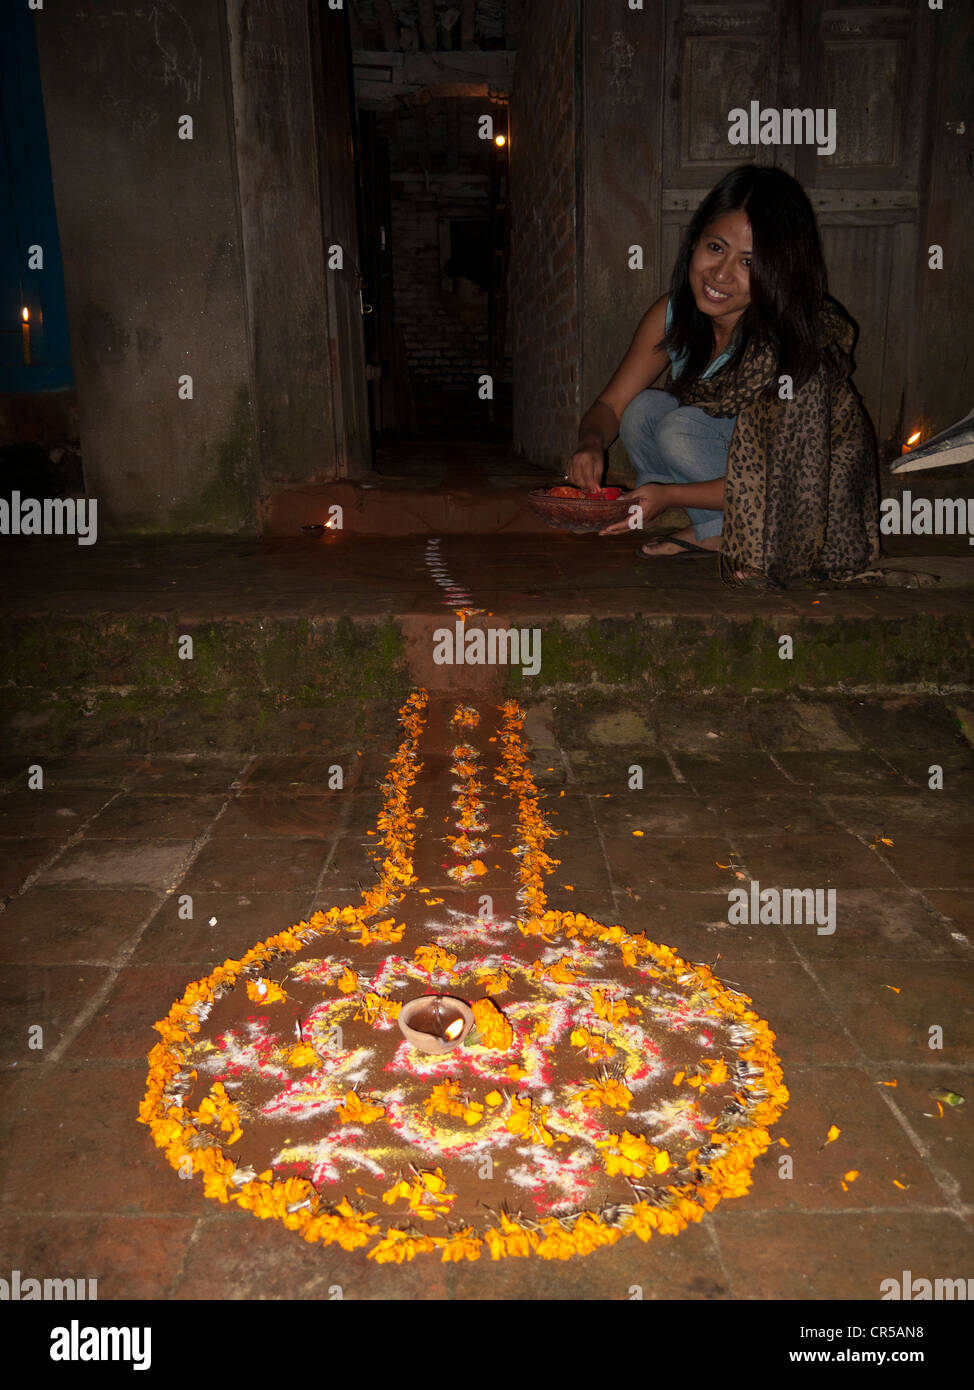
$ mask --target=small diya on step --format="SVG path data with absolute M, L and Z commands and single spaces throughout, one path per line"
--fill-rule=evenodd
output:
M 441 1054 L 449 1051 L 462 1043 L 474 1025 L 474 1013 L 465 1001 L 446 995 L 426 995 L 404 1003 L 398 1015 L 398 1025 L 406 1040 L 414 1047 L 426 1053 Z

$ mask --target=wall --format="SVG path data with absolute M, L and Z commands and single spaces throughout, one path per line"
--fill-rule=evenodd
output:
M 578 28 L 578 0 L 539 0 L 527 7 L 521 32 L 511 100 L 511 246 L 508 290 L 514 382 L 513 447 L 534 462 L 559 467 L 574 448 L 581 414 L 579 292 L 581 239 L 578 218 L 579 191 L 576 185 L 576 48 Z
M 662 62 L 664 49 L 662 7 L 653 5 L 636 12 L 616 5 L 613 0 L 585 0 L 583 11 L 582 66 L 584 99 L 579 157 L 583 177 L 582 291 L 584 352 L 580 399 L 583 413 L 597 399 L 623 359 L 642 315 L 666 288 L 671 266 L 661 267 L 659 226 Z M 620 439 L 608 452 L 612 478 L 624 480 L 635 477 Z M 628 249 L 634 245 L 642 249 L 642 269 L 630 267 Z
M 360 337 L 349 349 L 360 376 L 364 357 L 356 281 L 358 250 L 353 187 L 339 214 L 329 204 L 329 226 L 323 229 L 314 89 L 319 86 L 311 57 L 319 42 L 327 46 L 328 78 L 319 88 L 323 129 L 341 128 L 347 146 L 352 126 L 344 14 L 324 9 L 312 43 L 307 0 L 272 0 L 256 6 L 251 0 L 227 0 L 228 40 L 233 109 L 235 165 L 239 198 L 255 411 L 258 429 L 260 490 L 264 494 L 289 483 L 332 478 L 368 467 L 370 460 L 354 449 L 350 460 L 341 436 L 342 408 L 331 364 L 345 365 L 334 316 L 351 295 L 355 302 L 351 326 Z M 326 269 L 328 243 L 342 246 L 342 268 Z M 343 170 L 326 170 L 322 182 L 327 196 Z M 367 452 L 367 411 L 363 386 L 360 434 Z
M 254 525 L 256 464 L 231 137 L 227 109 L 221 5 L 178 0 L 158 8 L 120 0 L 109 7 L 44 7 L 35 18 L 60 236 L 87 489 L 99 502 L 99 528 L 236 530 Z M 185 372 L 193 376 L 194 399 L 179 401 L 176 379 Z M 195 122 L 194 140 L 177 139 L 178 120 L 187 113 Z
M 257 530 L 259 498 L 282 484 L 354 476 L 371 466 L 359 292 L 348 12 L 311 0 L 169 0 L 162 6 L 115 0 L 111 6 L 44 7 L 35 18 L 66 289 L 86 480 L 104 529 L 231 532 Z M 342 246 L 343 269 L 327 269 L 328 246 Z M 177 377 L 193 377 L 193 400 L 179 400 Z M 179 139 L 179 122 L 192 116 L 193 139 Z

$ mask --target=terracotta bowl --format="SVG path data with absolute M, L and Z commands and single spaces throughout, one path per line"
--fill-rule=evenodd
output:
M 461 1045 L 469 1034 L 475 1023 L 473 1012 L 467 1003 L 452 996 L 432 994 L 408 1001 L 401 1009 L 397 1021 L 401 1032 L 408 1042 L 418 1050 L 433 1054 L 443 1054 Z M 444 1013 L 464 1018 L 464 1027 L 459 1036 L 451 1041 L 410 1026 L 410 1020 L 422 1015 L 437 998 L 442 1001 Z M 451 1016 L 446 1022 L 454 1021 Z
M 615 500 L 552 497 L 548 489 L 535 489 L 528 494 L 529 506 L 550 526 L 556 529 L 594 531 L 626 518 L 631 504 L 626 494 Z

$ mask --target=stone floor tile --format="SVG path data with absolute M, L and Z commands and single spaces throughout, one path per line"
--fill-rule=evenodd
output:
M 708 797 L 714 793 L 732 790 L 761 794 L 787 791 L 789 784 L 787 776 L 778 769 L 767 754 L 760 752 L 749 753 L 734 751 L 708 757 L 698 754 L 677 751 L 673 754 L 675 762 L 684 779 L 695 793 Z
M 593 801 L 574 788 L 566 789 L 564 796 L 554 795 L 548 797 L 540 803 L 540 809 L 547 818 L 552 829 L 560 832 L 554 843 L 557 847 L 557 839 L 567 836 L 572 839 L 576 837 L 594 836 L 597 832 Z
M 86 888 L 109 887 L 138 888 L 167 888 L 177 881 L 192 852 L 192 842 L 185 840 L 96 840 L 90 842 L 85 838 L 67 850 L 53 866 L 40 875 L 36 885 Z
M 686 959 L 713 965 L 721 979 L 733 963 L 744 960 L 795 962 L 794 952 L 780 928 L 764 926 L 731 926 L 728 921 L 729 902 L 724 892 L 705 893 L 654 888 L 638 896 L 640 901 L 635 902 L 624 894 L 617 894 L 618 915 L 631 931 L 644 931 L 651 940 L 670 946 Z
M 207 973 L 228 958 L 237 959 L 251 947 L 310 915 L 311 891 L 302 889 L 294 891 L 241 892 L 193 891 L 191 904 L 185 904 L 183 892 L 170 896 L 145 931 L 132 955 L 131 965 L 163 964 L 180 961 L 186 968 L 186 980 Z M 191 920 L 179 915 L 190 909 L 193 913 Z
M 903 776 L 875 754 L 864 751 L 853 753 L 782 752 L 775 753 L 775 759 L 786 774 L 798 783 L 811 785 L 821 794 L 851 794 L 866 789 L 889 789 L 894 791 L 905 782 Z
M 295 796 L 324 796 L 328 791 L 335 766 L 341 766 L 345 791 L 355 786 L 362 774 L 364 750 L 346 750 L 341 753 L 297 755 L 283 754 L 263 754 L 258 756 L 241 778 L 242 785 L 249 791 L 271 789 Z M 383 754 L 383 767 L 375 771 L 380 780 L 395 750 L 395 746 L 390 746 L 387 754 Z
M 576 887 L 570 893 L 564 886 L 556 884 L 549 894 L 549 907 L 582 913 L 606 925 L 614 925 L 620 921 L 628 927 L 630 919 L 624 907 L 621 911 L 617 908 L 618 898 L 609 888 L 598 890 L 584 889 Z M 504 920 L 513 920 L 516 915 L 523 915 L 523 910 L 513 902 Z M 494 907 L 496 912 L 505 900 L 495 896 Z
M 966 1066 L 974 1064 L 974 1014 L 970 1003 L 974 986 L 974 961 L 947 961 L 941 962 L 869 960 L 855 962 L 817 960 L 813 970 L 836 1013 L 865 1056 L 875 1062 L 937 1065 L 941 1063 Z M 936 1025 L 943 1029 L 942 1049 L 930 1049 L 931 1028 Z
M 557 796 L 557 790 L 568 785 L 570 781 L 570 771 L 560 759 L 552 764 L 549 754 L 545 754 L 539 759 L 532 759 L 529 763 L 529 769 L 537 787 L 548 797 Z
M 706 892 L 731 886 L 733 875 L 728 866 L 733 858 L 726 839 L 705 835 L 682 836 L 647 835 L 643 837 L 604 835 L 603 841 L 615 888 L 630 888 L 645 896 L 653 890 L 682 889 Z
M 311 889 L 316 883 L 329 850 L 329 842 L 321 838 L 281 837 L 261 839 L 211 839 L 202 849 L 179 886 L 179 892 L 194 894 L 211 891 L 238 892 L 242 893 L 279 890 L 283 892 L 304 888 Z
M 560 860 L 559 865 L 548 880 L 548 893 L 553 905 L 564 884 L 570 884 L 577 890 L 594 890 L 604 892 L 612 888 L 606 863 L 606 856 L 594 835 L 591 839 L 561 842 L 557 840 L 550 842 L 548 850 Z
M 974 1067 L 966 1066 L 957 1068 L 935 1064 L 915 1067 L 899 1063 L 895 1068 L 895 1078 L 883 1074 L 889 1069 L 878 1066 L 872 1069 L 876 1078 L 897 1081 L 896 1087 L 884 1087 L 888 1101 L 901 1115 L 914 1134 L 926 1155 L 926 1165 L 941 1187 L 974 1213 L 974 1151 L 971 1144 L 971 1118 L 968 1106 L 974 1102 Z M 964 1096 L 964 1103 L 951 1105 L 944 1101 L 937 1102 L 936 1094 L 949 1093 Z
M 919 1276 L 968 1275 L 974 1264 L 974 1236 L 957 1216 L 947 1212 L 755 1212 L 742 1210 L 740 1203 L 736 1210 L 721 1212 L 722 1219 L 716 1223 L 722 1261 L 729 1273 L 733 1298 L 756 1300 L 849 1300 L 877 1304 L 885 1279 L 900 1279 L 905 1268 Z M 822 1324 L 847 1326 L 847 1321 Z M 796 1338 L 794 1350 L 803 1349 Z M 872 1322 L 883 1321 L 877 1313 Z M 816 1314 L 813 1325 L 821 1325 Z
M 751 795 L 741 794 L 731 787 L 709 792 L 704 799 L 706 805 L 718 818 L 720 826 L 738 842 L 750 837 L 765 835 L 769 833 L 793 836 L 834 833 L 842 828 L 839 821 L 830 811 L 828 803 L 810 794 L 806 788 L 790 787 L 782 793 Z
M 0 849 L 62 835 L 58 806 L 95 809 L 121 788 L 125 796 L 99 820 L 111 839 L 87 835 L 52 867 L 68 871 L 12 900 L 0 914 L 0 953 L 19 968 L 6 971 L 4 1031 L 16 1044 L 28 1013 L 44 1013 L 45 1049 L 0 1075 L 0 1234 L 23 1272 L 65 1277 L 91 1254 L 101 1297 L 249 1298 L 368 1299 L 632 1299 L 674 1299 L 879 1297 L 879 1281 L 910 1268 L 916 1276 L 967 1276 L 974 1247 L 974 1172 L 968 1135 L 974 1092 L 974 1033 L 969 1004 L 974 973 L 974 885 L 964 876 L 974 812 L 961 790 L 969 756 L 941 718 L 905 700 L 870 742 L 915 781 L 855 748 L 868 737 L 870 700 L 852 721 L 849 701 L 740 702 L 696 701 L 680 720 L 682 784 L 651 736 L 661 725 L 652 699 L 630 700 L 628 725 L 625 702 L 599 694 L 578 702 L 574 727 L 560 701 L 537 706 L 542 733 L 574 731 L 565 797 L 558 796 L 566 760 L 546 736 L 533 760 L 548 783 L 552 825 L 568 833 L 548 846 L 564 862 L 548 882 L 550 904 L 628 926 L 713 969 L 773 1027 L 792 1100 L 772 1136 L 787 1138 L 758 1160 L 751 1190 L 673 1240 L 627 1241 L 581 1261 L 376 1266 L 356 1253 L 310 1249 L 288 1231 L 204 1200 L 199 1182 L 180 1183 L 136 1119 L 153 1027 L 189 981 L 320 907 L 354 900 L 376 877 L 369 855 L 382 778 L 398 739 L 388 718 L 358 710 L 373 732 L 337 754 L 302 746 L 329 729 L 294 712 L 294 754 L 182 759 L 156 753 L 117 759 L 95 752 L 49 764 L 45 793 L 26 793 L 19 781 L 1 801 L 17 830 Z M 793 885 L 837 883 L 837 931 L 820 937 L 813 926 L 730 926 L 727 909 L 737 863 L 767 887 L 786 870 Z M 157 905 L 131 958 L 60 1064 L 46 1062 L 52 1042 L 78 1017 Z M 168 853 L 192 847 L 196 811 L 236 796 L 182 881 L 167 879 Z M 478 910 L 479 892 L 448 887 L 429 911 L 430 940 Z M 949 792 L 927 789 L 925 728 L 944 740 Z M 351 770 L 341 793 L 321 789 L 321 769 L 343 759 Z M 441 812 L 434 767 L 416 785 L 430 817 Z M 939 1109 L 930 1092 L 943 1087 L 967 1096 L 967 1105 Z M 495 896 L 495 918 L 505 924 L 517 906 L 511 894 Z M 751 736 L 760 737 L 786 772 L 764 755 L 741 756 Z M 837 825 L 895 842 L 873 851 Z M 627 787 L 632 762 L 644 766 L 644 790 Z M 943 1050 L 927 1047 L 932 1024 L 944 1028 Z M 794 1178 L 777 1176 L 782 1156 L 794 1159 Z M 185 892 L 192 896 L 193 919 L 179 917 Z M 854 1168 L 861 1174 L 843 1193 L 841 1176 Z M 842 1134 L 822 1147 L 830 1123 Z M 148 861 L 125 857 L 145 845 Z
M 723 758 L 728 752 L 757 751 L 760 746 L 756 740 L 749 720 L 741 717 L 741 698 L 708 697 L 663 703 L 658 712 L 659 741 L 663 747 L 681 754 L 713 754 Z
M 290 793 L 276 790 L 246 793 L 235 798 L 211 828 L 210 834 L 215 840 L 230 837 L 244 838 L 283 837 L 329 837 L 341 828 L 345 810 L 343 793 L 336 791 L 320 796 L 295 796 Z
M 113 794 L 111 789 L 84 789 L 70 788 L 32 791 L 22 790 L 0 794 L 0 852 L 9 853 L 9 847 L 2 844 L 4 837 L 66 839 L 78 831 L 82 826 Z
M 156 794 L 142 795 L 128 793 L 120 797 L 93 819 L 85 830 L 85 840 L 193 840 L 207 829 L 226 802 L 225 795 L 217 794 L 201 796 Z
M 839 822 L 854 833 L 863 834 L 871 840 L 878 834 L 893 838 L 899 835 L 915 836 L 919 834 L 949 835 L 962 831 L 968 833 L 974 829 L 974 800 L 968 797 L 948 796 L 941 792 L 908 788 L 903 784 L 896 795 L 854 796 L 821 792 L 824 803 Z
M 675 791 L 686 790 L 675 776 L 670 763 L 664 756 L 654 753 L 648 754 L 645 748 L 632 747 L 624 749 L 614 749 L 602 751 L 568 750 L 566 754 L 569 766 L 569 781 L 593 795 L 620 794 L 630 790 L 631 767 L 636 766 L 640 768 L 644 786 Z
M 209 755 L 169 756 L 157 753 L 139 760 L 132 771 L 131 790 L 140 795 L 151 794 L 170 795 L 201 795 L 226 793 L 243 773 L 251 759 L 241 753 L 234 752 L 218 756 Z
M 80 962 L 109 962 L 132 939 L 136 931 L 163 899 L 161 893 L 142 890 L 32 888 L 12 901 L 0 917 L 0 960 L 16 964 L 62 965 Z
M 939 916 L 943 917 L 953 940 L 959 934 L 964 935 L 969 943 L 974 943 L 974 892 L 945 892 L 928 890 L 924 892 L 923 898 Z
M 362 881 L 369 886 L 377 880 L 379 873 L 378 865 L 385 853 L 380 836 L 366 832 L 357 834 L 346 833 L 334 842 L 335 848 L 329 867 L 329 873 L 346 882 Z M 443 888 L 450 885 L 442 866 L 446 861 L 445 847 L 434 852 L 430 841 L 423 836 L 417 840 L 416 871 L 426 883 L 419 865 L 424 850 L 435 862 L 435 869 L 431 871 L 430 884 L 438 880 Z
M 893 750 L 907 748 L 926 750 L 938 744 L 960 746 L 963 741 L 956 719 L 943 700 L 913 696 L 887 700 L 854 700 L 847 703 L 846 719 L 850 725 L 856 728 L 863 740 L 886 755 Z
M 834 835 L 769 835 L 748 837 L 741 842 L 740 855 L 751 878 L 759 882 L 761 888 L 817 888 L 894 890 L 900 886 L 882 859 L 850 834 L 841 831 Z
M 64 840 L 54 837 L 39 838 L 7 839 L 0 844 L 0 899 L 13 895 L 20 891 L 28 878 L 39 871 L 44 864 L 62 848 Z
M 337 827 L 341 834 L 364 839 L 370 831 L 375 831 L 377 817 L 383 806 L 382 795 L 377 787 L 365 790 L 351 791 L 341 794 L 340 802 L 336 809 L 341 817 Z M 449 817 L 450 807 L 448 798 L 433 798 L 417 788 L 414 799 L 417 803 L 417 809 L 422 806 L 424 817 L 419 824 L 447 824 L 443 817 Z
M 775 1046 L 786 1073 L 790 1066 L 802 1064 L 850 1063 L 860 1061 L 857 1045 L 832 1005 L 826 980 L 824 989 L 819 987 L 800 962 L 783 960 L 771 962 L 747 959 L 734 961 L 733 986 L 752 998 L 752 1009 L 773 1028 L 777 1039 Z M 717 975 L 724 979 L 718 967 Z
M 935 1208 L 944 1205 L 945 1193 L 893 1108 L 903 1102 L 900 1090 L 883 1087 L 879 1071 L 874 1078 L 858 1066 L 843 1066 L 786 1067 L 784 1081 L 790 1097 L 786 1110 L 772 1131 L 773 1145 L 755 1164 L 753 1185 L 748 1198 L 749 1209 L 848 1211 L 875 1209 L 894 1211 L 912 1208 Z M 833 1142 L 825 1142 L 832 1125 L 841 1131 Z M 858 1178 L 845 1179 L 849 1172 L 858 1172 Z M 912 1113 L 907 1119 L 916 1127 Z
M 178 1277 L 197 1222 L 192 1218 L 62 1214 L 46 1215 L 36 1213 L 26 1216 L 7 1215 L 0 1219 L 0 1239 L 7 1270 L 20 1269 L 22 1282 L 26 1278 L 75 1280 L 73 1291 L 78 1294 L 83 1279 L 86 1299 L 94 1293 L 98 1300 L 157 1300 L 167 1297 L 169 1288 Z M 84 1317 L 83 1308 L 72 1307 L 72 1316 Z
M 447 1299 L 451 1265 L 418 1259 L 400 1266 L 374 1264 L 359 1251 L 345 1252 L 336 1247 L 311 1246 L 276 1222 L 262 1221 L 243 1210 L 209 1215 L 201 1222 L 173 1291 L 174 1299 L 258 1300 L 285 1299 L 430 1301 Z
M 0 1155 L 0 1210 L 4 1214 L 55 1214 L 65 1211 L 122 1216 L 136 1214 L 164 1216 L 201 1214 L 207 1205 L 199 1185 L 179 1180 L 155 1147 L 147 1128 L 137 1122 L 138 1110 L 145 1091 L 146 1065 L 105 1067 L 58 1064 L 21 1078 L 21 1085 L 11 1094 L 12 1126 Z
M 648 751 L 657 741 L 651 725 L 642 714 L 624 707 L 590 717 L 585 730 L 585 744 L 596 748 L 638 745 Z
M 72 755 L 42 760 L 45 790 L 58 792 L 76 789 L 107 787 L 117 790 L 133 781 L 144 758 L 129 752 L 112 755 L 105 755 L 97 753 Z M 25 764 L 36 759 L 26 757 Z M 24 776 L 26 784 L 26 765 Z
M 22 965 L 4 970 L 0 991 L 0 1064 L 13 1067 L 34 1067 L 44 1063 L 51 1052 L 74 1026 L 92 996 L 111 974 L 105 967 L 69 964 L 65 965 Z
M 925 752 L 920 750 L 907 750 L 891 754 L 889 760 L 904 778 L 927 790 L 934 774 L 942 783 L 942 790 L 952 797 L 966 799 L 969 803 L 974 793 L 974 764 L 970 752 L 962 750 L 958 752 L 936 747 Z
M 837 889 L 835 930 L 832 934 L 819 933 L 817 926 L 795 925 L 781 927 L 782 933 L 794 946 L 799 955 L 806 960 L 884 958 L 902 962 L 951 958 L 971 960 L 974 938 L 967 942 L 955 938 L 950 929 L 928 905 L 926 899 L 908 890 Z
M 801 700 L 773 701 L 752 702 L 747 711 L 749 725 L 757 746 L 777 752 L 853 751 L 862 746 L 844 718 L 844 704 Z
M 657 795 L 654 788 L 644 788 L 640 791 L 620 793 L 608 799 L 593 799 L 592 807 L 602 834 L 611 837 L 630 835 L 636 830 L 641 830 L 644 836 L 671 835 L 691 836 L 697 834 L 712 835 L 719 833 L 720 826 L 716 816 L 700 798 L 685 793 Z
M 167 1014 L 173 1002 L 182 997 L 186 986 L 190 981 L 184 964 L 125 966 L 117 975 L 106 998 L 93 1018 L 74 1039 L 64 1054 L 67 1063 L 90 1062 L 141 1062 L 159 1039 L 151 1025 Z
M 907 884 L 925 890 L 974 890 L 974 855 L 971 851 L 971 834 L 939 835 L 928 834 L 912 836 L 897 833 L 891 846 L 879 845 L 878 852 L 881 856 Z

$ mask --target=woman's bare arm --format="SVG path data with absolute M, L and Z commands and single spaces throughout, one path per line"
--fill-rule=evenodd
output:
M 657 350 L 657 345 L 664 334 L 667 296 L 665 294 L 647 311 L 636 330 L 631 344 L 619 367 L 604 390 L 583 417 L 579 429 L 578 447 L 567 465 L 568 477 L 574 484 L 587 490 L 600 486 L 603 469 L 603 453 L 618 435 L 620 420 L 625 409 L 637 394 L 652 384 L 665 368 L 669 360 L 665 350 Z

